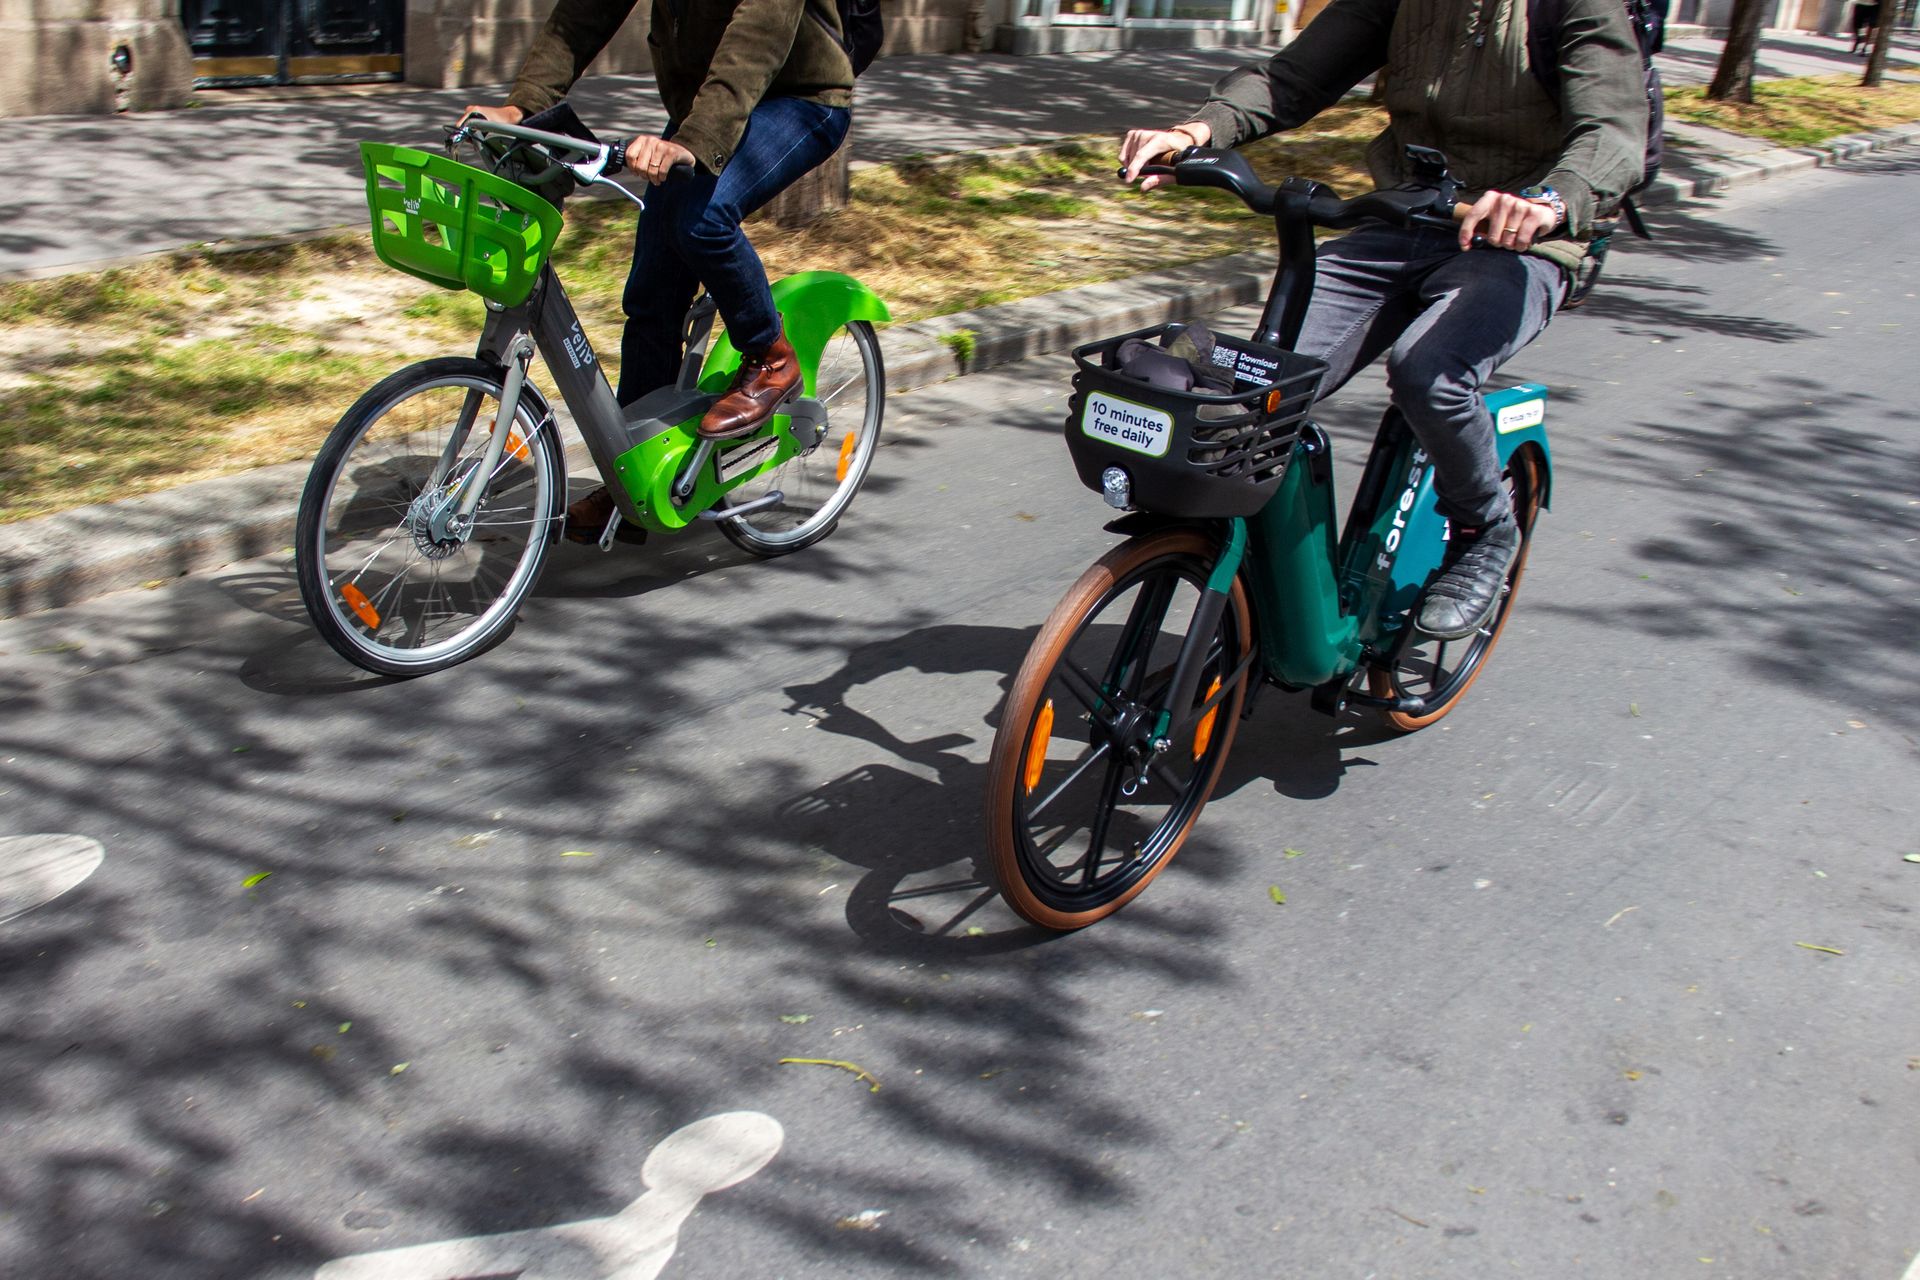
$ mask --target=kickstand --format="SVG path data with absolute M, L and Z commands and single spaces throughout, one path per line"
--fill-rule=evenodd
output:
M 610 550 L 623 518 L 622 513 L 616 508 L 612 513 L 606 526 L 598 541 L 599 548 L 603 553 Z

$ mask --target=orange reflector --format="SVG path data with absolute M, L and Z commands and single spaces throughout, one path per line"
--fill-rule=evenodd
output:
M 1046 748 L 1050 740 L 1054 716 L 1053 700 L 1048 699 L 1037 717 L 1031 737 L 1024 767 L 1024 782 L 1026 793 L 1030 794 L 1039 782 L 1045 765 Z
M 504 448 L 506 454 L 523 463 L 531 464 L 530 450 L 526 441 L 516 429 L 509 432 Z
M 339 588 L 341 597 L 356 616 L 370 628 L 376 628 L 380 625 L 381 617 L 364 593 L 355 585 L 348 583 Z
M 845 480 L 857 439 L 857 432 L 850 432 L 844 439 L 840 449 L 836 472 L 836 482 L 841 482 Z
M 1193 757 L 1197 760 L 1205 753 L 1210 743 L 1219 709 L 1217 704 L 1201 718 L 1195 729 L 1193 747 Z M 1221 688 L 1221 679 L 1216 676 L 1212 682 L 1203 700 L 1210 700 L 1218 694 Z
M 1276 413 L 1285 398 L 1284 392 L 1280 388 L 1275 388 L 1267 393 L 1265 400 L 1266 412 L 1270 415 Z

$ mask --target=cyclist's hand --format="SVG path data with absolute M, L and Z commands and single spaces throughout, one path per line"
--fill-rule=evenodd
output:
M 696 159 L 688 149 L 675 142 L 652 135 L 643 135 L 633 139 L 627 147 L 626 162 L 628 169 L 646 177 L 651 183 L 658 185 L 664 182 L 670 169 L 677 165 L 693 165 Z
M 1131 130 L 1123 138 L 1120 153 L 1123 181 L 1130 183 L 1138 179 L 1141 168 L 1191 147 L 1207 145 L 1211 138 L 1210 126 L 1202 122 L 1190 122 L 1168 130 L 1142 129 Z M 1171 178 L 1158 175 L 1151 175 L 1140 181 L 1141 190 L 1147 191 L 1172 182 Z
M 521 123 L 525 114 L 519 107 L 510 105 L 490 106 L 470 105 L 463 112 L 460 118 L 461 124 L 473 116 L 498 123 L 516 125 Z
M 1475 201 L 1460 222 L 1459 243 L 1462 250 L 1472 248 L 1475 235 L 1482 237 L 1485 246 L 1516 251 L 1526 251 L 1538 236 L 1552 229 L 1555 219 L 1552 211 L 1547 205 L 1526 200 L 1509 193 L 1490 190 Z

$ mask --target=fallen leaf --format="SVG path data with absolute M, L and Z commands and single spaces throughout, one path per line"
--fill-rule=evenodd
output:
M 1814 951 L 1832 954 L 1838 956 L 1845 956 L 1845 952 L 1834 948 L 1803 942 L 1795 942 L 1796 946 Z
M 1818 878 L 1829 878 L 1825 872 L 1817 869 L 1813 871 L 1813 875 Z
M 405 1072 L 410 1065 L 410 1062 L 401 1062 L 390 1068 L 390 1075 L 396 1076 Z
M 878 1230 L 879 1221 L 889 1211 L 877 1209 L 867 1209 L 855 1214 L 838 1219 L 835 1225 L 839 1229 L 869 1231 Z
M 30 654 L 58 654 L 80 651 L 84 646 L 79 642 L 66 641 L 31 649 Z
M 780 1015 L 779 1020 L 783 1023 L 799 1025 L 804 1024 L 811 1020 L 812 1015 L 806 1014 L 795 1014 L 793 1015 Z
M 1623 1073 L 1626 1079 L 1630 1081 L 1639 1081 L 1642 1077 L 1642 1072 L 1635 1070 L 1628 1070 Z
M 869 1093 L 877 1093 L 881 1088 L 881 1083 L 863 1068 L 849 1061 L 811 1058 L 783 1058 L 779 1060 L 779 1065 L 818 1065 L 836 1068 L 853 1073 L 859 1079 L 870 1083 Z
M 244 745 L 232 748 L 232 753 L 237 754 L 247 753 L 251 747 Z
M 253 888 L 275 873 L 269 871 L 265 871 L 251 875 L 242 881 L 243 888 Z
M 985 928 L 976 925 L 970 926 L 966 929 L 966 936 L 973 937 L 985 936 L 987 932 Z
M 1909 863 L 1920 864 L 1920 852 L 1904 854 L 1903 861 Z
M 1630 702 L 1628 707 L 1629 713 L 1631 717 L 1640 717 L 1641 713 L 1636 702 Z
M 339 1024 L 338 1029 L 338 1034 L 344 1034 L 348 1032 L 353 1024 L 350 1020 Z
M 159 588 L 166 585 L 166 579 L 153 579 L 142 582 L 140 585 L 142 589 L 151 590 Z
M 572 851 L 565 851 L 559 856 L 566 857 L 591 857 L 597 855 L 592 851 L 585 851 L 576 850 Z
M 1863 729 L 1868 726 L 1863 722 L 1855 719 L 1851 719 L 1846 722 L 1850 728 Z
M 717 939 L 709 937 L 704 940 L 704 946 L 708 948 L 717 948 Z
M 1283 852 L 1285 857 L 1290 859 L 1303 856 L 1304 851 L 1292 848 L 1286 848 Z
M 1269 887 L 1269 895 L 1274 903 L 1284 905 L 1286 901 L 1285 895 L 1276 884 Z

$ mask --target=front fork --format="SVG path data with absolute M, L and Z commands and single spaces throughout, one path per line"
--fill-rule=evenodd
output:
M 1130 796 L 1144 786 L 1155 759 L 1171 749 L 1176 736 L 1224 701 L 1251 664 L 1255 649 L 1228 674 L 1224 669 L 1237 655 L 1222 652 L 1222 679 L 1201 706 L 1194 705 L 1200 681 L 1234 583 L 1244 560 L 1248 537 L 1247 524 L 1242 518 L 1228 520 L 1220 551 L 1201 594 L 1176 660 L 1166 697 L 1158 708 L 1135 708 L 1115 726 L 1122 741 L 1115 744 L 1129 756 L 1130 771 L 1121 783 L 1121 791 Z M 1173 720 L 1176 709 L 1193 708 L 1177 726 Z M 1108 690 L 1117 687 L 1121 672 L 1109 672 Z M 1123 644 L 1115 659 L 1123 661 L 1132 645 Z M 1152 726 L 1141 735 L 1148 715 L 1152 717 Z M 1157 618 L 1147 618 L 1146 624 L 1157 626 Z M 1139 653 L 1135 660 L 1145 661 L 1146 653 Z
M 479 463 L 465 474 L 455 488 L 428 513 L 428 531 L 435 541 L 463 541 L 470 535 L 474 517 L 489 482 L 499 466 L 516 419 L 518 403 L 524 389 L 535 343 L 524 331 L 515 337 L 504 356 L 507 370 L 494 427 Z M 476 419 L 481 396 L 477 393 L 470 394 L 436 469 L 428 491 L 436 491 L 445 485 Z

